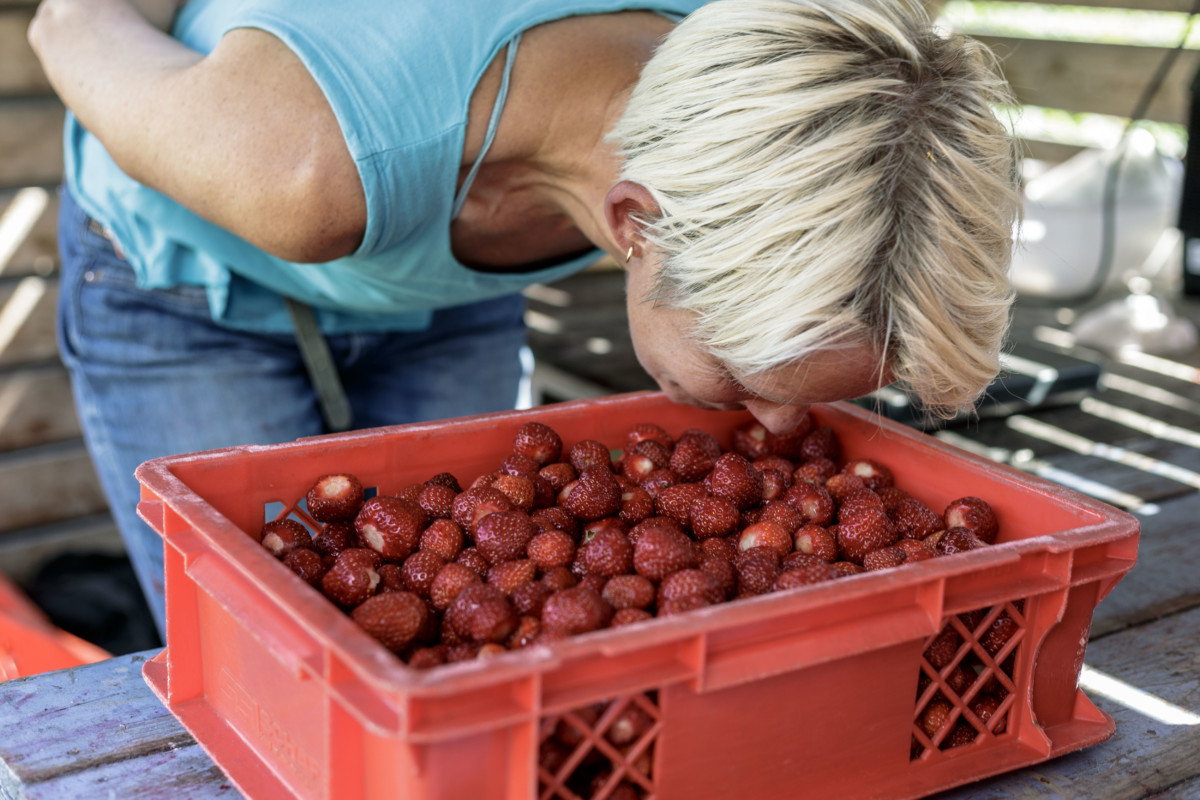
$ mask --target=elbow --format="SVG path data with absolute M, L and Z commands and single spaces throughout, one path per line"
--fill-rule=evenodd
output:
M 293 193 L 291 198 L 277 198 L 276 202 L 257 204 L 260 212 L 243 235 L 248 241 L 274 257 L 293 263 L 323 263 L 353 254 L 360 246 L 365 230 L 366 217 L 365 202 L 359 189 L 356 197 L 328 193 L 314 187 Z

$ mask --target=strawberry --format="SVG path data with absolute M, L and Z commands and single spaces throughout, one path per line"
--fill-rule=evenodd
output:
M 934 636 L 929 640 L 923 653 L 925 660 L 936 670 L 940 671 L 952 663 L 962 642 L 961 638 L 953 626 L 947 624 Z
M 746 458 L 731 452 L 722 455 L 716 462 L 706 481 L 707 487 L 712 494 L 729 499 L 741 510 L 762 502 L 763 484 L 762 477 Z
M 668 466 L 683 482 L 692 482 L 702 480 L 712 469 L 718 456 L 713 456 L 707 448 L 693 440 L 681 440 L 673 449 Z
M 726 498 L 710 495 L 706 495 L 692 500 L 689 509 L 688 517 L 694 536 L 699 539 L 727 536 L 736 529 L 739 519 L 739 511 L 732 501 Z
M 890 469 L 884 465 L 871 459 L 861 458 L 847 461 L 843 466 L 842 472 L 855 475 L 862 479 L 868 489 L 877 490 L 883 487 L 889 487 L 894 485 L 894 476 Z
M 363 543 L 359 541 L 352 522 L 324 523 L 312 540 L 312 548 L 317 551 L 320 555 L 336 557 L 341 551 L 350 547 L 361 547 Z
M 408 658 L 407 663 L 410 668 L 420 670 L 427 670 L 446 663 L 446 653 L 449 648 L 446 644 L 417 648 Z
M 813 429 L 802 441 L 799 450 L 798 460 L 805 461 L 818 458 L 824 458 L 836 463 L 841 461 L 841 447 L 836 434 L 830 426 L 823 425 Z
M 485 487 L 489 487 L 498 476 L 498 473 L 494 472 L 489 472 L 480 475 L 473 480 L 468 486 L 468 490 L 473 489 L 477 489 Z
M 490 563 L 475 545 L 463 549 L 455 559 L 455 563 L 458 563 L 471 569 L 482 579 L 486 578 L 486 574 L 490 568 Z
M 1007 612 L 1002 612 L 982 633 L 979 637 L 979 643 L 990 655 L 996 656 L 1020 628 L 1017 622 L 1011 618 Z
M 479 520 L 474 537 L 476 546 L 490 566 L 524 556 L 529 542 L 537 532 L 536 526 L 528 514 L 516 509 L 492 513 Z
M 751 420 L 735 427 L 731 435 L 731 447 L 734 452 L 751 461 L 767 455 L 771 453 L 767 439 L 768 431 L 758 420 Z
M 501 474 L 492 482 L 491 486 L 500 491 L 508 498 L 513 507 L 529 513 L 533 509 L 536 497 L 536 489 L 533 480 L 529 476 Z
M 926 504 L 912 496 L 898 499 L 890 510 L 887 506 L 887 501 L 882 498 L 885 510 L 893 521 L 902 538 L 907 539 L 923 539 L 945 527 L 942 518 Z
M 708 598 L 702 595 L 689 595 L 684 597 L 661 601 L 657 606 L 657 616 L 666 617 L 687 612 L 712 605 Z
M 508 592 L 510 599 L 518 613 L 523 616 L 532 616 L 540 619 L 544 603 L 553 591 L 542 582 L 534 580 L 514 587 Z
M 838 547 L 833 535 L 826 529 L 819 525 L 809 523 L 798 528 L 793 536 L 793 548 L 800 553 L 811 554 L 828 563 L 835 561 L 838 555 Z
M 305 498 L 306 508 L 313 519 L 319 522 L 344 522 L 353 520 L 364 500 L 364 488 L 356 476 L 344 473 L 337 473 L 320 476 L 308 491 Z
M 676 447 L 685 442 L 698 446 L 705 452 L 709 454 L 714 461 L 719 458 L 723 451 L 717 439 L 711 434 L 700 429 L 687 429 L 677 438 Z
M 664 602 L 694 598 L 702 599 L 705 605 L 712 605 L 725 601 L 725 593 L 718 580 L 706 571 L 694 568 L 678 570 L 666 576 L 661 582 L 658 588 L 657 601 L 660 607 Z
M 555 592 L 546 599 L 542 614 L 542 625 L 549 631 L 567 635 L 575 635 L 606 627 L 613 616 L 613 609 L 595 590 L 581 586 L 576 586 Z
M 555 567 L 546 571 L 542 577 L 540 582 L 545 586 L 552 591 L 558 591 L 562 589 L 569 588 L 577 584 L 577 580 L 574 575 L 568 567 Z
M 448 518 L 452 517 L 453 505 L 458 493 L 449 487 L 435 483 L 423 487 L 417 498 L 417 503 L 431 519 Z
M 379 563 L 377 552 L 364 548 L 350 548 L 343 551 L 322 578 L 321 583 L 322 592 L 336 604 L 345 608 L 352 608 L 358 605 L 374 594 L 380 579 L 376 567 Z
M 537 641 L 542 631 L 542 624 L 540 618 L 535 615 L 521 615 L 518 620 L 517 626 L 506 642 L 506 646 L 511 650 L 519 649 L 529 646 Z
M 417 549 L 433 551 L 447 561 L 454 560 L 462 550 L 464 542 L 464 537 L 462 529 L 450 519 L 440 518 L 435 520 L 422 532 Z
M 704 553 L 698 557 L 698 567 L 712 577 L 721 589 L 723 600 L 733 596 L 737 589 L 738 579 L 732 556 L 728 558 L 721 556 Z M 706 541 L 712 542 L 721 540 L 710 539 Z
M 947 700 L 939 696 L 933 700 L 927 705 L 920 718 L 919 725 L 924 732 L 930 739 L 934 739 L 937 733 L 948 723 L 954 708 Z
M 430 599 L 435 609 L 445 611 L 460 591 L 466 586 L 482 582 L 481 576 L 474 570 L 456 562 L 452 562 L 443 566 L 434 578 L 430 588 Z
M 832 563 L 831 566 L 839 570 L 843 576 L 849 576 L 861 573 L 865 571 L 861 565 L 850 561 L 840 560 Z
M 446 654 L 446 659 L 447 663 L 459 663 L 476 659 L 480 650 L 480 643 L 469 641 L 459 641 L 448 648 Z
M 744 595 L 764 594 L 771 591 L 780 572 L 780 556 L 776 549 L 764 546 L 744 550 L 735 558 L 734 565 L 738 579 L 738 593 Z
M 837 465 L 830 459 L 819 457 L 804 461 L 795 468 L 792 475 L 793 484 L 798 484 L 803 482 L 812 483 L 823 486 L 829 477 L 837 473 Z
M 822 564 L 831 564 L 831 562 L 824 559 L 819 556 L 812 553 L 804 553 L 793 551 L 782 558 L 780 562 L 780 568 L 782 572 L 801 567 L 807 567 Z
M 610 627 L 617 627 L 634 624 L 646 621 L 653 618 L 649 611 L 642 608 L 622 608 L 615 611 L 610 623 Z
M 701 484 L 695 483 L 679 483 L 661 490 L 654 500 L 656 515 L 669 517 L 675 520 L 682 526 L 687 526 L 691 524 L 690 514 L 692 504 L 695 500 L 709 496 L 707 492 Z
M 763 480 L 762 502 L 767 503 L 782 498 L 790 485 L 791 469 L 785 473 L 773 468 L 759 470 Z
M 531 559 L 515 559 L 493 565 L 490 569 L 486 578 L 487 583 L 495 586 L 508 594 L 520 585 L 533 582 L 537 574 L 537 566 Z
M 781 572 L 775 580 L 774 590 L 784 590 L 823 582 L 841 577 L 841 573 L 830 564 L 826 563 L 818 563 L 805 566 L 801 566 L 786 570 Z
M 935 557 L 937 554 L 933 547 L 923 540 L 902 538 L 894 545 L 904 550 L 906 557 L 906 563 L 911 563 L 926 560 Z
M 531 421 L 524 424 L 519 428 L 515 437 L 512 448 L 512 452 L 528 456 L 540 464 L 544 465 L 557 461 L 561 456 L 563 445 L 561 437 L 551 428 L 545 424 Z
M 771 521 L 760 521 L 740 531 L 738 539 L 738 549 L 744 551 L 757 547 L 768 547 L 774 550 L 782 557 L 791 552 L 793 548 L 793 538 L 783 526 Z
M 282 558 L 292 551 L 299 547 L 308 547 L 312 545 L 313 538 L 306 527 L 300 523 L 290 518 L 284 518 L 270 521 L 263 525 L 260 534 L 261 545 L 278 558 Z
M 802 481 L 798 481 L 786 491 L 783 500 L 801 514 L 802 524 L 813 524 L 825 526 L 832 522 L 835 510 L 835 502 L 829 491 L 823 486 Z
M 602 576 L 606 578 L 631 572 L 634 548 L 620 523 L 620 527 L 606 526 L 595 531 L 590 540 L 586 540 L 588 535 L 585 529 L 585 543 L 579 551 L 583 565 L 588 574 Z
M 571 464 L 564 462 L 556 462 L 543 467 L 537 474 L 548 482 L 556 494 L 573 481 L 577 479 L 578 474 Z
M 997 518 L 993 510 L 987 502 L 977 497 L 967 496 L 953 501 L 947 506 L 943 514 L 946 528 L 963 527 L 967 528 L 986 544 L 993 544 L 996 539 L 998 528 Z
M 697 558 L 706 557 L 718 558 L 732 563 L 739 551 L 729 536 L 722 538 L 712 538 L 703 540 L 698 543 L 699 554 Z
M 567 566 L 575 558 L 576 550 L 574 539 L 564 531 L 553 529 L 535 534 L 526 546 L 526 553 L 539 569 L 544 571 L 557 566 Z
M 402 565 L 394 562 L 380 563 L 376 568 L 380 580 L 375 593 L 394 591 L 409 591 L 404 579 Z
M 609 448 L 597 440 L 586 439 L 578 442 L 571 447 L 566 458 L 579 474 L 591 467 L 602 467 L 610 472 L 613 471 L 612 453 Z
M 318 587 L 326 570 L 321 557 L 315 550 L 305 547 L 297 547 L 285 555 L 282 561 L 288 568 L 311 586 Z
M 414 483 L 406 486 L 390 495 L 398 498 L 413 504 L 418 504 L 420 494 L 425 487 L 422 483 Z
M 515 507 L 504 493 L 490 485 L 473 487 L 459 494 L 453 502 L 451 518 L 465 531 L 474 535 L 477 523 L 484 517 L 492 513 L 511 510 Z
M 989 724 L 991 719 L 998 714 L 1002 700 L 990 694 L 978 694 L 969 704 L 970 711 L 995 735 L 1003 733 L 1006 727 L 1006 721 L 1003 714 L 998 717 L 997 722 Z
M 509 453 L 501 462 L 500 469 L 501 474 L 516 475 L 530 477 L 537 475 L 542 468 L 542 464 L 530 456 L 523 453 Z
M 503 643 L 517 627 L 518 617 L 506 594 L 495 586 L 480 583 L 467 585 L 460 590 L 445 612 L 445 621 L 464 639 L 480 643 Z
M 625 441 L 625 450 L 629 451 L 642 441 L 654 441 L 669 450 L 673 447 L 674 441 L 670 434 L 661 426 L 655 423 L 643 422 L 634 425 L 627 433 Z
M 604 576 L 592 574 L 585 574 L 580 577 L 577 586 L 589 588 L 599 594 L 601 593 L 608 579 Z
M 779 455 L 771 454 L 752 460 L 752 466 L 761 472 L 767 469 L 773 469 L 777 470 L 785 475 L 789 486 L 791 485 L 791 477 L 795 467 L 791 461 Z
M 425 486 L 436 484 L 442 485 L 447 487 L 458 493 L 463 490 L 457 478 L 451 473 L 447 472 L 443 472 L 434 475 L 424 482 Z
M 835 535 L 841 557 L 845 560 L 861 565 L 866 554 L 873 550 L 894 544 L 899 538 L 898 532 L 883 510 L 867 506 L 855 508 L 852 516 L 840 515 Z
M 935 540 L 933 546 L 937 555 L 951 555 L 989 546 L 970 529 L 963 527 L 952 527 L 927 538 Z
M 600 595 L 615 609 L 619 610 L 625 608 L 648 608 L 656 599 L 656 590 L 654 584 L 648 579 L 640 575 L 634 574 L 621 574 L 608 579 Z
M 636 486 L 622 489 L 621 498 L 620 518 L 630 526 L 634 525 L 651 516 L 655 513 L 655 501 L 646 490 Z
M 659 518 L 652 518 L 638 525 L 635 529 L 645 526 L 635 540 L 633 563 L 636 573 L 653 581 L 660 581 L 673 571 L 695 567 L 695 556 L 689 539 L 685 534 L 665 525 L 647 526 L 651 521 Z
M 398 653 L 408 645 L 428 622 L 428 608 L 422 599 L 410 592 L 389 592 L 370 597 L 351 611 L 350 616 L 360 627 L 390 650 Z
M 638 485 L 649 493 L 654 499 L 664 490 L 681 482 L 679 478 L 672 470 L 666 468 L 660 468 L 652 471 L 641 480 Z
M 425 513 L 419 506 L 395 497 L 377 496 L 365 501 L 354 522 L 356 531 L 363 544 L 379 553 L 387 560 L 400 561 L 416 549 L 427 520 Z
M 580 532 L 579 522 L 563 508 L 556 506 L 536 510 L 530 515 L 540 533 L 550 530 L 559 530 L 569 535 L 574 542 L 579 538 Z
M 591 521 L 619 513 L 622 492 L 609 467 L 601 465 L 581 470 L 577 480 L 564 489 L 567 498 L 561 503 L 570 514 L 580 520 Z
M 770 452 L 788 459 L 794 460 L 801 458 L 803 453 L 803 443 L 813 429 L 814 421 L 810 414 L 806 413 L 791 431 L 783 434 L 767 433 L 766 440 Z
M 629 703 L 618 714 L 604 733 L 609 742 L 618 747 L 624 747 L 635 743 L 648 733 L 656 721 L 640 707 L 633 703 Z M 639 797 L 635 793 L 633 797 Z
M 671 449 L 654 440 L 646 440 L 638 443 L 630 450 L 626 451 L 622 459 L 621 470 L 623 475 L 635 484 L 643 477 L 654 469 L 668 468 L 670 463 Z M 626 462 L 632 460 L 628 467 L 632 474 L 626 471 Z
M 893 568 L 903 565 L 907 559 L 906 552 L 901 548 L 893 545 L 872 550 L 863 557 L 862 566 L 869 571 Z
M 406 558 L 401 568 L 401 575 L 406 589 L 411 592 L 423 598 L 429 598 L 433 580 L 447 561 L 440 555 L 432 551 L 424 550 L 418 550 Z
M 960 719 L 954 726 L 949 734 L 943 741 L 942 745 L 943 749 L 950 749 L 966 745 L 974 741 L 978 733 L 971 725 L 964 720 Z
M 866 484 L 859 476 L 840 472 L 826 479 L 824 486 L 837 504 L 842 504 L 847 496 L 857 490 L 866 489 Z

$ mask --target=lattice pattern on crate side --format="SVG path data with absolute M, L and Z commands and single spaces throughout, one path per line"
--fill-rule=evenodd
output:
M 1018 651 L 1028 629 L 1022 599 L 947 617 L 940 630 L 926 641 L 921 662 L 912 732 L 911 759 L 928 760 L 941 752 L 972 743 L 984 742 L 1005 733 L 1012 706 L 1018 696 L 1014 672 Z
M 540 728 L 539 763 L 539 800 L 653 800 L 655 789 L 653 778 L 653 747 L 661 726 L 656 691 L 586 705 L 562 714 L 543 717 Z

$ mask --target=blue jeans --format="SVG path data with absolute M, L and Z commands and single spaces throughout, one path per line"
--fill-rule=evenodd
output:
M 287 334 L 259 334 L 233 330 L 213 323 L 203 287 L 148 290 L 137 288 L 132 267 L 115 253 L 109 240 L 93 230 L 76 202 L 63 191 L 59 221 L 59 241 L 62 265 L 58 318 L 59 347 L 70 376 L 85 440 L 132 564 L 161 633 L 164 627 L 163 542 L 135 513 L 140 489 L 133 470 L 148 459 L 242 444 L 273 444 L 326 432 L 295 338 Z M 359 429 L 514 408 L 528 375 L 522 297 L 513 296 L 435 312 L 431 328 L 422 332 L 350 334 L 328 337 L 328 343 Z

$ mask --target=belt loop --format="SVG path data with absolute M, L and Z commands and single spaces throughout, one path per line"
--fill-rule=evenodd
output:
M 352 410 L 342 386 L 328 346 L 319 328 L 312 307 L 284 296 L 284 301 L 292 321 L 297 341 L 307 372 L 317 394 L 319 405 L 327 426 L 333 432 L 349 430 L 352 423 Z

